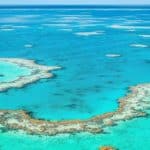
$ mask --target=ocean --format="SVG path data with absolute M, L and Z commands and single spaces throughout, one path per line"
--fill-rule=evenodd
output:
M 126 95 L 129 91 L 129 87 L 134 86 L 138 84 L 150 82 L 150 7 L 148 6 L 63 6 L 28 6 L 21 7 L 15 6 L 11 7 L 3 6 L 0 10 L 0 58 L 19 58 L 35 60 L 36 63 L 48 66 L 61 66 L 62 69 L 51 72 L 55 74 L 54 78 L 44 79 L 17 89 L 13 88 L 5 92 L 0 92 L 0 109 L 17 110 L 23 109 L 32 112 L 33 118 L 52 120 L 87 119 L 100 114 L 115 111 L 118 106 L 118 100 Z M 148 116 L 144 118 L 138 118 L 128 121 L 120 122 L 117 126 L 108 128 L 106 133 L 100 134 L 79 133 L 77 134 L 65 134 L 53 136 L 35 135 L 28 135 L 24 133 L 16 131 L 6 131 L 2 130 L 0 134 L 0 150 L 20 150 L 18 149 L 27 150 L 56 150 L 60 149 L 67 150 L 96 150 L 103 145 L 112 145 L 116 147 L 120 150 L 138 150 L 136 149 L 146 150 L 150 149 L 150 118 Z M 13 76 L 8 74 L 8 80 L 14 79 L 18 73 Z M 10 73 L 10 68 L 2 71 Z M 0 67 L 4 68 L 6 64 L 0 64 Z M 23 73 L 29 73 L 24 68 Z

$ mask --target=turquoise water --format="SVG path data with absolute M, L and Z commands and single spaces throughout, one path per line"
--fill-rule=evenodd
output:
M 98 114 L 115 110 L 117 107 L 117 100 L 126 94 L 129 86 L 150 81 L 150 38 L 144 35 L 150 35 L 150 8 L 133 8 L 119 9 L 114 7 L 110 9 L 104 9 L 100 8 L 94 9 L 37 9 L 1 9 L 0 12 L 0 57 L 14 57 L 30 59 L 34 59 L 37 63 L 47 65 L 58 65 L 64 68 L 61 70 L 54 71 L 56 78 L 43 80 L 27 86 L 22 89 L 12 89 L 5 93 L 0 93 L 0 109 L 25 109 L 33 112 L 34 117 L 39 118 L 58 120 L 69 119 L 85 119 Z M 90 149 L 96 150 L 99 145 L 108 144 L 114 145 L 122 150 L 128 148 L 128 150 L 137 150 L 138 146 L 143 150 L 150 146 L 150 142 L 142 139 L 148 139 L 150 131 L 148 125 L 150 123 L 149 119 L 139 119 L 123 123 L 116 127 L 110 129 L 110 133 L 103 135 L 75 135 L 56 137 L 40 137 L 15 134 L 5 133 L 0 133 L 0 141 L 2 149 L 9 149 L 13 142 L 14 149 L 19 149 L 20 145 L 24 149 L 28 149 L 30 144 L 30 149 L 50 149 L 76 149 L 76 145 L 79 150 Z M 121 57 L 108 57 L 108 54 L 116 54 Z M 128 138 L 129 142 L 125 142 Z M 4 145 L 9 142 L 11 144 Z M 134 140 L 132 136 L 134 134 Z M 147 147 L 145 148 L 145 143 Z
M 31 74 L 31 70 L 27 68 L 18 66 L 18 65 L 12 63 L 8 63 L 1 61 L 0 62 L 0 82 L 10 82 L 16 80 L 21 76 L 31 75 L 29 74 Z
M 8 150 L 13 148 L 15 150 L 19 150 L 20 148 L 24 150 L 36 150 L 34 149 L 43 150 L 60 150 L 60 148 L 64 150 L 78 150 L 76 149 L 83 150 L 99 150 L 98 148 L 104 145 L 111 145 L 118 148 L 120 150 L 126 150 L 124 149 L 131 150 L 148 150 L 150 147 L 150 140 L 149 142 L 150 134 L 150 128 L 149 124 L 150 122 L 150 118 L 143 118 L 141 119 L 136 119 L 122 123 L 115 127 L 108 129 L 107 133 L 105 134 L 98 135 L 86 134 L 80 133 L 82 134 L 70 135 L 62 135 L 51 137 L 45 136 L 39 137 L 41 136 L 31 136 L 21 133 L 15 133 L 9 132 L 1 134 L 0 135 L 0 141 L 1 149 L 4 150 Z

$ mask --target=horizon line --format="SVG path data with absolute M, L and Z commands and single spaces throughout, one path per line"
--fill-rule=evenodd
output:
M 0 4 L 0 6 L 150 6 L 150 4 L 144 3 L 146 4 Z

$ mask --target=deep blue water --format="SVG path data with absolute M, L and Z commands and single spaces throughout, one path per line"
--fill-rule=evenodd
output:
M 12 89 L 4 93 L 0 93 L 0 109 L 25 109 L 33 112 L 34 117 L 40 118 L 57 120 L 68 119 L 85 119 L 96 115 L 115 110 L 117 107 L 117 100 L 128 92 L 128 87 L 141 83 L 150 82 L 150 7 L 138 7 L 134 8 L 130 7 L 120 8 L 116 7 L 92 8 L 69 8 L 63 7 L 58 9 L 54 7 L 40 8 L 31 8 L 14 9 L 10 8 L 0 9 L 0 57 L 13 57 L 29 59 L 35 59 L 37 63 L 51 66 L 56 65 L 62 66 L 63 70 L 58 70 L 53 72 L 56 76 L 52 79 L 45 79 L 29 85 L 21 89 Z M 77 145 L 79 150 L 87 150 L 87 145 L 90 150 L 96 150 L 99 145 L 107 144 L 111 144 L 118 147 L 122 150 L 126 149 L 131 150 L 136 150 L 140 147 L 142 150 L 146 150 L 150 148 L 150 142 L 143 139 L 149 139 L 149 120 L 138 119 L 127 123 L 123 123 L 119 126 L 109 131 L 110 133 L 103 135 L 74 135 L 58 137 L 32 137 L 3 133 L 0 134 L 2 149 L 10 149 L 11 145 L 14 145 L 14 149 L 34 149 L 37 147 L 42 150 L 49 149 L 56 150 L 61 148 L 66 150 L 71 148 L 74 149 Z M 111 54 L 114 54 L 120 57 L 107 57 Z M 10 143 L 10 145 L 5 146 L 5 142 Z M 26 47 L 29 43 L 32 47 Z M 139 143 L 138 138 L 142 137 Z M 146 144 L 147 147 L 141 147 Z M 127 138 L 129 142 L 126 142 Z

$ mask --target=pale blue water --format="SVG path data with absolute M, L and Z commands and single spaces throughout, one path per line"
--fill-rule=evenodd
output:
M 56 78 L 46 80 L 42 80 L 33 84 L 28 85 L 22 89 L 14 89 L 10 90 L 6 93 L 0 93 L 0 109 L 26 109 L 33 112 L 33 115 L 38 118 L 58 120 L 67 119 L 77 119 L 75 118 L 85 119 L 98 114 L 115 110 L 117 107 L 117 99 L 125 95 L 129 86 L 150 81 L 150 38 L 143 37 L 143 35 L 150 35 L 150 8 L 148 7 L 119 9 L 114 7 L 110 9 L 103 8 L 89 9 L 66 9 L 65 7 L 60 9 L 52 8 L 54 9 L 25 9 L 0 9 L 0 57 L 16 57 L 36 60 L 39 64 L 50 65 L 60 65 L 64 69 L 55 71 Z M 26 136 L 21 136 L 17 134 L 2 133 L 0 142 L 3 149 L 9 150 L 12 142 L 15 149 L 28 149 L 30 144 L 30 149 L 34 149 L 38 148 L 43 150 L 48 149 L 74 149 L 85 150 L 89 149 L 94 150 L 98 149 L 98 145 L 109 144 L 116 146 L 122 150 L 126 149 L 131 150 L 136 150 L 139 146 L 142 150 L 146 150 L 150 148 L 150 142 L 143 139 L 150 139 L 148 125 L 150 123 L 149 119 L 138 119 L 127 123 L 123 123 L 116 127 L 110 129 L 110 133 L 103 135 L 72 135 L 68 137 L 48 137 Z M 106 54 L 119 54 L 121 57 L 108 58 Z M 148 46 L 146 47 L 133 47 L 132 44 L 140 44 Z M 30 48 L 26 47 L 27 44 L 32 44 Z M 11 143 L 5 146 L 5 143 Z M 129 142 L 126 141 L 128 138 Z
M 29 74 L 31 74 L 31 70 L 25 67 L 21 67 L 17 65 L 12 63 L 8 63 L 1 61 L 0 62 L 0 83 L 3 82 L 10 82 L 16 80 L 21 76 L 31 75 Z
M 104 145 L 111 145 L 118 148 L 120 150 L 149 150 L 150 146 L 150 140 L 149 142 L 150 134 L 150 128 L 149 124 L 150 122 L 150 118 L 143 119 L 136 119 L 131 121 L 125 122 L 122 123 L 115 127 L 109 129 L 106 134 L 97 135 L 87 134 L 82 134 L 84 133 L 73 135 L 62 135 L 51 137 L 45 136 L 39 137 L 41 136 L 31 136 L 20 133 L 13 133 L 9 132 L 0 134 L 0 141 L 1 149 L 4 150 L 8 150 L 13 148 L 13 150 L 19 150 L 20 148 L 24 150 L 37 150 L 35 149 L 42 150 L 61 150 L 59 149 L 68 150 L 78 150 L 76 149 L 83 150 L 99 150 L 99 146 L 100 147 Z

